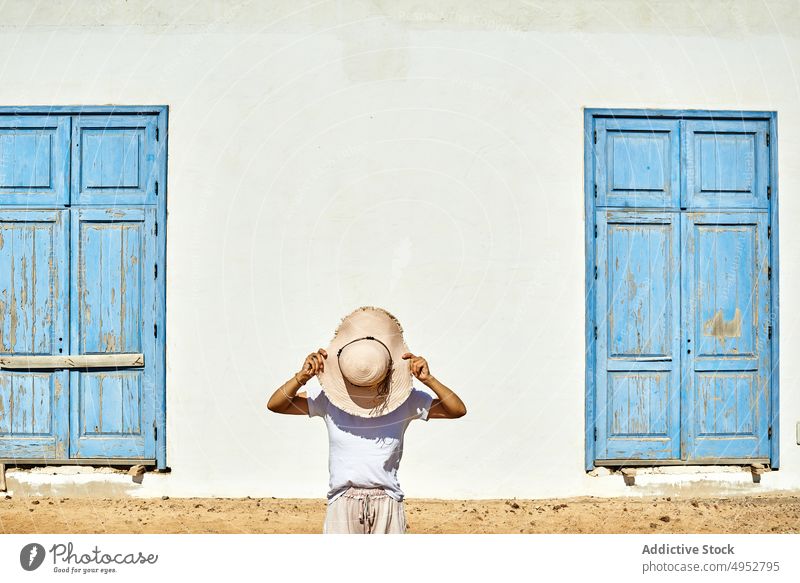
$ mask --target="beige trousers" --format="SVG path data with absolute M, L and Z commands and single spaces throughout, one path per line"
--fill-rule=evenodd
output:
M 351 487 L 327 506 L 326 516 L 323 530 L 324 534 L 404 534 L 407 526 L 403 502 L 396 501 L 383 490 L 379 488 L 372 489 L 358 488 Z

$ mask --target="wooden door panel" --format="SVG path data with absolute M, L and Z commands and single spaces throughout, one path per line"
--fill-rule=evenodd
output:
M 617 211 L 598 211 L 597 304 L 598 323 L 597 340 L 597 442 L 598 458 L 611 460 L 636 459 L 678 459 L 680 452 L 680 368 L 679 343 L 676 339 L 679 327 L 679 223 L 677 213 Z
M 769 457 L 768 433 L 770 377 L 770 296 L 768 272 L 767 213 L 734 212 L 687 213 L 684 218 L 683 236 L 686 242 L 686 251 L 683 258 L 683 312 L 686 330 L 684 364 L 685 422 L 687 439 L 686 456 L 689 460 Z
M 72 139 L 72 177 L 71 200 L 73 205 L 99 205 L 103 206 L 156 204 L 158 168 L 156 161 L 158 154 L 156 143 L 157 117 L 152 115 L 130 116 L 108 115 L 86 115 L 77 117 L 74 123 Z
M 78 286 L 79 354 L 131 352 L 141 352 L 142 345 L 141 338 L 142 301 L 144 281 L 141 262 L 143 245 L 146 234 L 144 221 L 138 218 L 133 221 L 113 220 L 116 211 L 101 213 L 101 220 L 87 220 L 85 212 L 79 224 L 78 242 L 80 258 L 78 264 L 79 273 Z
M 765 121 L 720 120 L 689 120 L 684 122 L 684 130 L 686 169 L 685 176 L 685 206 L 691 209 L 715 208 L 768 209 L 767 188 L 769 177 L 767 137 L 768 125 Z
M 155 276 L 154 271 L 155 249 L 155 209 L 151 208 L 75 209 L 72 232 L 72 342 L 77 354 L 102 354 L 143 353 L 144 368 L 135 367 L 71 371 L 70 383 L 71 399 L 71 453 L 73 457 L 153 457 L 155 452 L 153 431 L 155 398 Z
M 66 298 L 69 211 L 4 209 L 0 213 L 0 356 L 39 356 L 63 354 L 68 345 L 67 330 L 68 315 Z M 49 458 L 66 457 L 67 438 L 67 397 L 68 379 L 65 371 L 0 370 L 0 458 Z
M 677 208 L 679 204 L 680 186 L 679 121 L 667 120 L 618 119 L 597 121 L 596 165 L 597 203 L 598 207 L 628 207 Z
M 66 204 L 69 199 L 69 160 L 70 116 L 28 116 L 0 115 L 0 205 L 29 206 L 58 206 Z

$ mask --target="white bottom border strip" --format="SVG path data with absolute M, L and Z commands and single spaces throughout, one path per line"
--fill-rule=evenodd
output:
M 182 577 L 199 577 L 203 582 L 223 577 L 228 581 L 244 580 L 353 581 L 376 579 L 382 583 L 420 578 L 462 578 L 467 581 L 538 581 L 580 577 L 582 581 L 672 580 L 678 576 L 711 581 L 800 581 L 800 535 L 392 535 L 388 536 L 306 535 L 8 535 L 0 536 L 0 572 L 4 581 L 93 580 L 115 581 L 164 581 Z

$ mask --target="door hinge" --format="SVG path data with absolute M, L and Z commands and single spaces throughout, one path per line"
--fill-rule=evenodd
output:
M 768 266 L 768 270 L 767 268 L 768 274 L 768 280 L 771 280 L 771 275 L 772 273 L 771 266 Z
M 154 337 L 158 338 L 157 337 L 157 324 L 154 324 Z
M 594 237 L 597 238 L 597 226 L 595 223 L 594 228 Z
M 154 421 L 154 427 L 153 425 L 154 433 L 154 440 L 157 441 L 158 439 L 158 429 Z
M 155 129 L 155 140 L 158 141 L 159 141 L 159 129 L 157 126 Z
M 768 429 L 768 434 L 767 432 L 768 439 L 772 439 L 772 428 L 771 425 Z
M 768 185 L 767 188 L 767 199 L 770 200 L 771 198 L 771 185 Z
M 771 237 L 771 226 L 769 226 L 767 227 L 767 231 L 768 239 L 772 238 Z
M 596 199 L 597 195 L 597 185 L 595 182 L 594 187 L 594 196 Z
M 598 275 L 597 267 L 595 264 L 594 269 L 594 279 L 597 279 Z
M 159 190 L 159 184 L 157 180 L 155 182 L 155 195 L 158 196 Z
M 768 339 L 772 339 L 772 325 L 769 325 L 768 328 Z
M 157 236 L 158 236 L 158 225 L 157 220 L 154 224 L 154 235 Z
M 594 427 L 594 432 L 593 430 L 594 437 L 594 441 L 597 441 L 597 427 Z
M 769 146 L 770 146 L 770 135 L 767 131 L 766 136 L 766 145 Z
M 594 339 L 596 340 L 598 337 L 597 331 L 597 327 L 595 324 L 594 329 Z
M 597 130 L 594 130 L 593 136 L 593 140 L 596 145 L 597 142 Z
M 154 279 L 157 279 L 158 275 L 158 265 L 156 264 L 154 264 Z

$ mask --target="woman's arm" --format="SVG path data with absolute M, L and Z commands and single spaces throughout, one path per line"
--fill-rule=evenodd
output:
M 306 359 L 302 369 L 273 393 L 268 402 L 267 406 L 269 410 L 277 413 L 299 415 L 308 415 L 308 403 L 306 393 L 297 393 L 303 385 L 313 376 L 324 369 L 324 359 L 328 357 L 326 351 L 320 348 L 317 353 L 311 353 Z
M 276 390 L 269 400 L 267 406 L 270 411 L 283 414 L 308 415 L 308 406 L 306 393 L 297 394 L 302 385 L 298 380 L 296 376 L 294 376 Z
M 461 417 L 466 414 L 466 407 L 462 400 L 449 388 L 443 384 L 434 377 L 430 373 L 427 361 L 422 357 L 414 355 L 406 352 L 403 356 L 404 359 L 411 359 L 410 368 L 415 377 L 427 385 L 437 396 L 433 401 L 429 411 L 428 418 L 435 418 L 452 419 Z
M 430 374 L 427 380 L 422 381 L 438 396 L 433 401 L 429 411 L 428 418 L 432 418 L 453 419 L 463 417 L 466 413 L 466 407 L 462 400 L 449 388 L 443 384 Z

